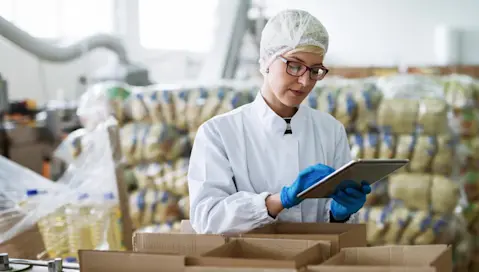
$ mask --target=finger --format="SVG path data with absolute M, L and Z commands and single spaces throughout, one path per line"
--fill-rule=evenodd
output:
M 354 204 L 354 200 L 345 193 L 343 191 L 339 191 L 333 198 L 335 200 L 339 203 L 344 206 L 350 206 Z
M 363 193 L 367 195 L 371 193 L 371 186 L 368 184 L 366 184 L 362 186 L 361 189 L 363 192 Z
M 364 197 L 364 193 L 361 191 L 356 189 L 350 188 L 346 188 L 345 191 L 346 194 L 351 197 L 356 199 L 360 199 Z

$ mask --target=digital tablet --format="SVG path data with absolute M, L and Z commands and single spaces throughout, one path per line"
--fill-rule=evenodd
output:
M 409 163 L 409 160 L 405 159 L 359 159 L 357 160 L 353 160 L 307 189 L 299 193 L 297 197 L 302 199 L 313 198 L 326 198 L 333 194 L 337 187 L 343 181 L 350 180 L 360 185 L 362 181 L 367 181 L 370 185 L 383 179 L 397 170 Z

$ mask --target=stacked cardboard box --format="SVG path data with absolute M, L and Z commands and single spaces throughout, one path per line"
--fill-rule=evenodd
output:
M 270 272 L 277 271 L 289 272 L 298 271 L 376 271 L 381 272 L 386 271 L 447 272 L 452 271 L 452 252 L 450 246 L 444 245 L 366 247 L 366 226 L 359 224 L 289 223 L 276 223 L 245 233 L 228 236 L 214 235 L 202 235 L 187 233 L 154 234 L 146 233 L 136 233 L 133 239 L 134 248 L 132 252 L 80 251 L 80 266 L 82 271 L 90 272 L 109 271 L 153 271 L 157 272 L 204 271 Z

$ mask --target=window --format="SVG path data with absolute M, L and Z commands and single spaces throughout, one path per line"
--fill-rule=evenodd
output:
M 39 38 L 58 39 L 77 39 L 101 32 L 102 33 L 112 33 L 114 28 L 114 0 L 40 0 L 0 0 L 0 15 L 31 35 Z
M 216 11 L 218 0 L 177 0 L 173 1 L 169 0 L 139 0 L 139 33 L 141 45 L 146 49 L 177 50 L 195 52 L 206 52 L 210 50 L 214 40 L 216 21 L 217 16 Z

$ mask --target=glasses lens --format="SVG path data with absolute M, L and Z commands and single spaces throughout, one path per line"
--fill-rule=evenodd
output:
M 293 76 L 299 76 L 303 74 L 307 68 L 303 65 L 301 63 L 293 62 L 289 62 L 287 66 L 287 73 Z
M 311 69 L 310 74 L 311 79 L 315 80 L 319 80 L 323 78 L 326 74 L 326 70 L 325 70 L 322 68 L 316 67 Z

